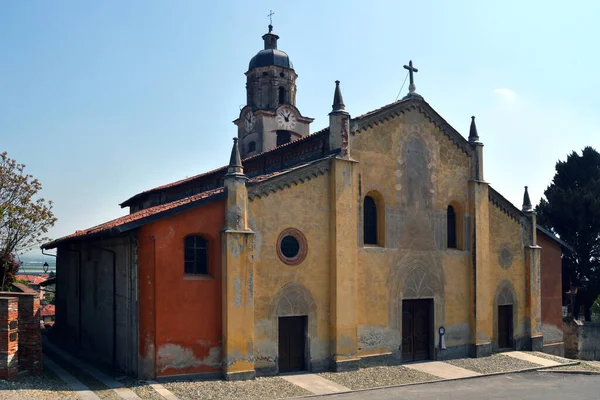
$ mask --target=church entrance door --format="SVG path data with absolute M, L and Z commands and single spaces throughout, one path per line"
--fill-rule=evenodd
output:
M 292 317 L 279 317 L 279 372 L 287 372 L 305 370 L 306 340 L 307 316 L 294 316 Z
M 498 307 L 498 345 L 499 349 L 505 349 L 512 348 L 513 328 L 513 305 L 502 305 Z
M 430 352 L 433 327 L 433 300 L 429 299 L 421 299 L 417 300 L 402 300 L 402 362 L 414 361 L 430 359 Z

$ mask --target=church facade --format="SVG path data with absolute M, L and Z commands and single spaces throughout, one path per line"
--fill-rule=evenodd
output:
M 270 28 L 263 38 L 265 47 L 251 60 L 247 75 L 247 104 L 234 122 L 238 129 L 228 166 L 137 194 L 120 205 L 129 208 L 131 214 L 43 245 L 44 249 L 57 248 L 56 338 L 76 352 L 144 379 L 187 374 L 223 375 L 227 379 L 244 379 L 294 370 L 341 371 L 367 366 L 431 359 L 486 356 L 507 349 L 543 350 L 544 346 L 541 296 L 540 247 L 537 242 L 535 216 L 526 190 L 522 209 L 514 206 L 484 180 L 483 148 L 473 117 L 468 139 L 451 127 L 415 90 L 412 63 L 410 92 L 401 100 L 354 118 L 345 109 L 339 81 L 335 87 L 328 128 L 310 133 L 311 118 L 302 115 L 296 105 L 296 74 L 287 54 L 277 49 L 277 37 Z

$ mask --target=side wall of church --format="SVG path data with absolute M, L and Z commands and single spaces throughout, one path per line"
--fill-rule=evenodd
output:
M 514 346 L 519 349 L 526 349 L 530 331 L 530 325 L 526 307 L 526 284 L 528 273 L 526 266 L 525 251 L 525 229 L 520 222 L 508 215 L 495 205 L 490 202 L 489 208 L 490 212 L 490 261 L 492 265 L 491 271 L 493 272 L 486 283 L 493 295 L 490 299 L 489 309 L 493 317 L 493 330 L 492 341 L 493 347 L 497 349 L 498 323 L 498 308 L 500 302 L 504 305 L 513 304 L 513 336 L 515 341 Z
M 140 377 L 148 377 L 221 371 L 222 353 L 221 252 L 221 232 L 225 218 L 225 201 L 216 201 L 143 226 L 139 233 L 139 335 Z M 185 275 L 184 270 L 184 238 L 189 235 L 199 235 L 208 240 L 208 275 Z
M 275 193 L 264 194 L 249 201 L 249 225 L 255 233 L 254 282 L 255 333 L 254 340 L 255 368 L 258 374 L 271 374 L 277 372 L 278 344 L 278 318 L 283 316 L 308 315 L 308 357 L 311 371 L 325 370 L 329 365 L 329 313 L 330 295 L 329 284 L 330 280 L 329 261 L 330 256 L 329 243 L 330 217 L 329 188 L 330 176 L 326 173 L 298 183 L 292 183 L 282 189 L 276 189 Z M 306 258 L 297 265 L 288 265 L 281 261 L 277 253 L 278 239 L 281 233 L 288 228 L 298 229 L 306 239 Z
M 63 343 L 67 349 L 91 361 L 108 366 L 115 364 L 120 370 L 133 374 L 137 373 L 137 323 L 136 290 L 137 272 L 135 254 L 135 238 L 128 235 L 104 240 L 85 241 L 58 246 L 57 269 L 56 328 L 58 341 Z
M 445 326 L 447 349 L 437 353 L 436 358 L 448 358 L 467 355 L 471 341 L 470 316 L 472 312 L 472 267 L 470 253 L 470 210 L 468 182 L 470 175 L 470 160 L 468 155 L 453 142 L 420 112 L 411 111 L 351 136 L 351 156 L 360 161 L 360 226 L 362 227 L 362 206 L 365 195 L 370 195 L 378 200 L 378 212 L 385 212 L 384 227 L 377 246 L 364 245 L 362 229 L 357 232 L 359 305 L 358 314 L 358 340 L 359 354 L 363 357 L 373 355 L 397 355 L 401 347 L 402 327 L 402 299 L 433 298 L 434 308 L 433 330 L 435 337 L 432 343 L 438 343 L 438 327 Z M 447 209 L 451 204 L 457 212 L 457 249 L 447 249 Z
M 541 246 L 541 297 L 542 307 L 541 311 L 542 327 L 544 346 L 544 351 L 560 355 L 564 354 L 563 335 L 562 298 L 562 250 L 561 245 L 547 236 L 542 232 L 537 230 L 537 241 L 539 246 Z

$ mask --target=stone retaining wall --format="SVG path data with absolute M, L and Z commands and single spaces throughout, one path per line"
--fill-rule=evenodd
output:
M 586 322 L 577 320 L 570 317 L 564 319 L 563 324 L 565 351 L 565 356 L 569 358 L 585 360 L 600 360 L 600 323 L 594 322 Z

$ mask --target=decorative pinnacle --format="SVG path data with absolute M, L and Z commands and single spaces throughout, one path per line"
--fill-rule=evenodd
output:
M 243 168 L 240 155 L 238 143 L 238 138 L 234 136 L 233 141 L 234 143 L 232 148 L 230 160 L 228 168 L 227 175 L 243 174 Z
M 340 82 L 341 81 L 337 80 L 335 81 L 336 85 L 334 95 L 333 105 L 332 106 L 332 112 L 346 112 L 340 87 Z
M 531 202 L 528 191 L 528 186 L 525 186 L 525 190 L 523 200 L 522 211 L 525 212 L 529 212 L 533 211 L 532 205 Z
M 479 138 L 475 122 L 475 116 L 470 117 L 472 118 L 470 128 L 469 137 L 468 139 L 470 143 L 478 142 L 479 140 Z

